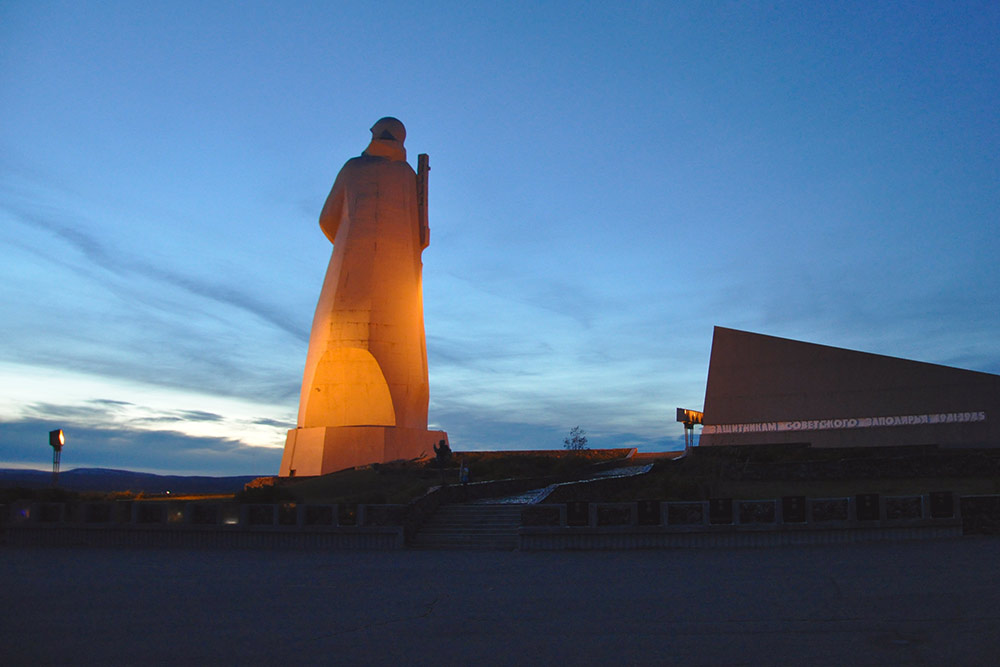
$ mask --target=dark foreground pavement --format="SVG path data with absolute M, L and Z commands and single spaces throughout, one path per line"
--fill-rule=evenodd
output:
M 733 550 L 680 550 L 616 552 L 354 552 L 211 551 L 0 548 L 0 664 L 366 664 L 429 665 L 487 664 L 880 665 L 892 664 L 989 665 L 1000 664 L 1000 538 L 967 538 L 943 541 Z

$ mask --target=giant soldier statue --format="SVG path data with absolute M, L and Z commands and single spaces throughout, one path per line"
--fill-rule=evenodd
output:
M 334 247 L 314 317 L 301 392 L 297 428 L 288 432 L 280 476 L 319 475 L 349 467 L 429 454 L 436 442 L 448 438 L 442 431 L 427 431 L 428 377 L 422 301 L 422 252 L 429 242 L 427 218 L 427 155 L 419 155 L 417 174 L 406 161 L 405 128 L 396 118 L 386 117 L 374 123 L 371 142 L 361 156 L 349 160 L 340 171 L 320 215 L 320 227 Z

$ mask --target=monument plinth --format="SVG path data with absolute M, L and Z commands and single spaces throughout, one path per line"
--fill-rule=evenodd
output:
M 312 326 L 300 400 L 297 428 L 288 432 L 279 476 L 319 475 L 359 465 L 421 456 L 431 452 L 434 444 L 448 438 L 444 432 L 426 429 L 429 392 L 422 295 L 422 252 L 429 242 L 427 218 L 427 159 L 421 154 L 417 174 L 406 161 L 404 125 L 394 118 L 382 118 L 372 128 L 372 141 L 362 155 L 348 161 L 339 173 L 320 215 L 320 227 L 334 247 Z

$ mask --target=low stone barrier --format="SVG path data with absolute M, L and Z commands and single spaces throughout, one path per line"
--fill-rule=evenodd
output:
M 966 534 L 975 534 L 996 535 L 1000 534 L 1000 495 L 981 496 L 969 496 L 961 498 L 961 509 L 963 521 L 963 529 Z
M 1000 496 L 973 496 L 958 498 L 948 491 L 920 495 L 882 496 L 871 494 L 830 498 L 785 497 L 780 499 L 750 500 L 720 498 L 702 501 L 607 503 L 580 502 L 526 505 L 521 512 L 520 549 L 606 549 L 759 546 L 912 539 L 1000 533 Z M 129 501 L 61 503 L 33 502 L 0 507 L 1 543 L 13 546 L 103 546 L 245 548 L 404 549 L 406 528 L 413 520 L 413 505 L 294 504 L 239 504 L 230 501 Z M 454 490 L 430 496 L 434 506 Z
M 779 499 L 747 500 L 725 498 L 677 502 L 641 501 L 630 503 L 591 503 L 541 504 L 526 507 L 522 512 L 519 547 L 524 550 L 565 549 L 622 549 L 633 548 L 757 546 L 952 537 L 963 534 L 962 511 L 953 493 L 942 492 L 930 494 L 897 496 L 869 494 L 835 498 L 809 498 L 794 496 Z M 1000 520 L 999 499 L 995 509 Z
M 19 503 L 8 508 L 3 525 L 4 543 L 14 546 L 106 546 L 260 548 L 400 549 L 404 547 L 403 530 L 406 505 L 245 504 L 227 502 L 135 501 L 87 503 Z

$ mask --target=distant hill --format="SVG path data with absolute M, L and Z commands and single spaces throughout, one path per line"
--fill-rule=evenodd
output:
M 122 491 L 143 492 L 147 494 L 162 494 L 168 491 L 174 494 L 189 494 L 233 493 L 243 489 L 244 485 L 259 476 L 241 476 L 221 477 L 160 475 L 121 470 L 97 468 L 79 468 L 59 473 L 58 486 L 66 490 L 108 492 Z M 0 469 L 0 487 L 46 488 L 53 482 L 51 472 L 17 469 Z

